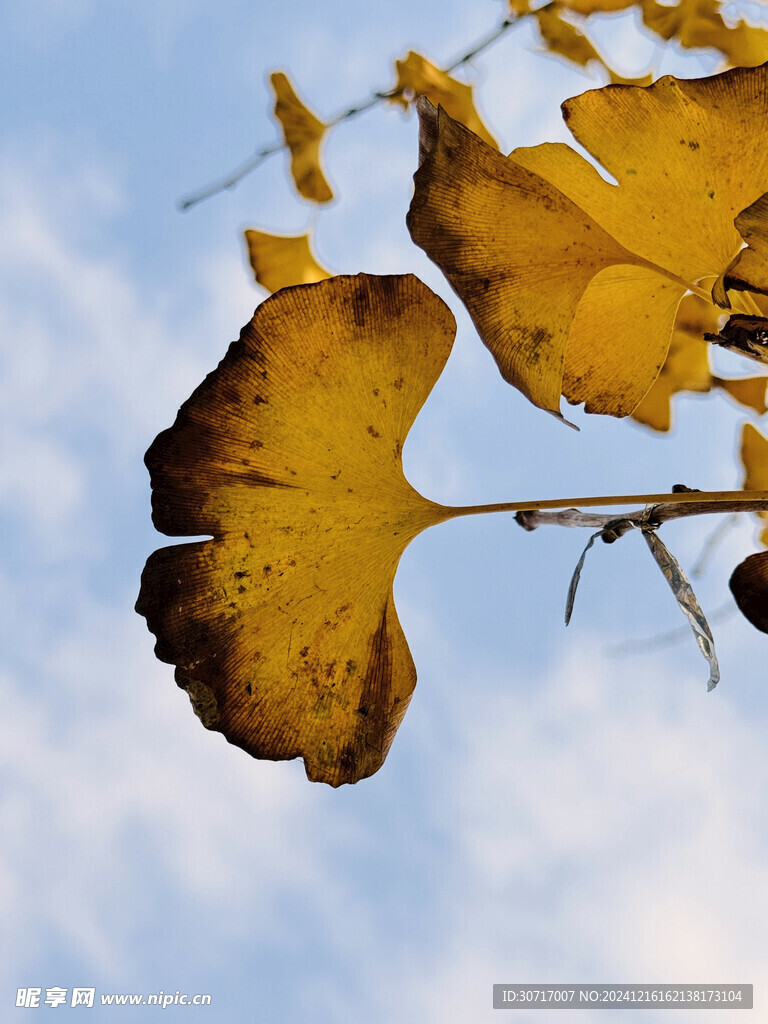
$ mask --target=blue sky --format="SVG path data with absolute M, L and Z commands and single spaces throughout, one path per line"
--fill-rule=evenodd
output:
M 768 979 L 768 855 L 765 638 L 734 614 L 714 623 L 724 680 L 712 695 L 692 637 L 666 646 L 642 644 L 684 624 L 639 536 L 590 551 L 571 627 L 561 626 L 565 591 L 587 536 L 563 529 L 524 533 L 507 517 L 473 517 L 430 530 L 408 548 L 395 581 L 398 611 L 420 675 L 416 693 L 383 770 L 367 781 L 335 791 L 307 782 L 301 764 L 258 762 L 201 727 L 133 608 L 144 559 L 165 540 L 152 529 L 144 451 L 264 298 L 249 278 L 241 230 L 301 231 L 315 224 L 319 257 L 338 272 L 416 273 L 451 304 L 460 326 L 453 356 L 410 436 L 403 458 L 410 481 L 429 498 L 455 504 L 585 494 L 659 492 L 678 482 L 705 489 L 739 486 L 735 441 L 742 414 L 719 396 L 679 400 L 674 435 L 660 439 L 637 425 L 577 416 L 578 435 L 532 408 L 502 381 L 441 275 L 410 242 L 404 225 L 416 155 L 416 121 L 380 108 L 334 131 L 325 158 L 339 199 L 319 215 L 295 198 L 279 155 L 235 189 L 181 216 L 175 200 L 226 171 L 274 137 L 265 78 L 270 69 L 285 68 L 322 118 L 392 82 L 391 61 L 413 48 L 446 62 L 497 22 L 503 8 L 493 0 L 390 5 L 218 3 L 29 0 L 4 6 L 0 154 L 0 499 L 2 810 L 0 918 L 9 932 L 2 964 L 2 1018 L 10 1020 L 19 986 L 95 986 L 97 993 L 210 992 L 212 1008 L 164 1010 L 165 1015 L 233 1022 L 490 1022 L 493 982 L 753 982 L 759 1007 Z M 488 121 L 507 148 L 569 138 L 558 111 L 561 99 L 599 83 L 541 56 L 525 29 L 506 39 L 468 69 Z M 654 53 L 628 18 L 600 30 L 622 71 L 710 72 L 715 60 Z M 729 570 L 755 547 L 755 524 L 745 522 L 726 536 L 696 590 L 707 611 L 725 605 Z M 693 565 L 713 522 L 670 523 L 663 536 L 686 567 Z M 158 1009 L 93 1010 L 93 1020 L 157 1019 Z M 632 1021 L 665 1024 L 665 1013 L 637 1013 Z M 642 650 L 614 652 L 632 639 Z

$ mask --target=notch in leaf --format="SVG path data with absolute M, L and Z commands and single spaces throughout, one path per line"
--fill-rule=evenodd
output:
M 442 370 L 452 346 L 456 323 L 447 306 L 414 276 L 374 277 L 358 274 L 285 289 L 263 302 L 219 365 L 183 405 L 173 426 L 159 435 L 145 456 L 153 487 L 153 518 L 157 529 L 172 536 L 212 535 L 212 539 L 160 548 L 146 562 L 137 608 L 157 637 L 156 656 L 176 665 L 176 683 L 186 690 L 202 723 L 258 758 L 278 760 L 303 757 L 308 778 L 336 786 L 370 776 L 381 766 L 410 700 L 417 674 L 393 604 L 393 580 L 402 551 L 421 530 L 448 517 L 452 512 L 421 497 L 405 479 L 400 456 L 408 431 Z

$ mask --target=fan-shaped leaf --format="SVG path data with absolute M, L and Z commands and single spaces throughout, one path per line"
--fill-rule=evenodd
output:
M 330 202 L 334 195 L 323 173 L 320 156 L 320 148 L 327 126 L 314 115 L 299 98 L 288 78 L 282 71 L 270 74 L 270 81 L 276 97 L 274 113 L 282 128 L 285 141 L 291 155 L 291 173 L 299 193 L 307 199 L 320 203 Z
M 704 338 L 709 332 L 717 332 L 720 310 L 695 295 L 688 295 L 683 298 L 679 308 L 666 361 L 658 377 L 640 404 L 632 414 L 632 418 L 658 431 L 668 431 L 672 423 L 671 398 L 679 392 L 708 392 L 715 388 L 725 391 L 734 400 L 762 414 L 766 411 L 766 389 L 768 377 L 729 379 L 712 376 L 709 348 Z
M 153 486 L 153 519 L 159 531 L 176 536 L 212 535 L 212 539 L 163 548 L 148 559 L 137 607 L 157 637 L 157 656 L 176 665 L 176 680 L 189 694 L 201 721 L 256 757 L 276 759 L 303 757 L 309 778 L 335 785 L 359 780 L 380 768 L 415 686 L 415 670 L 393 603 L 392 583 L 402 550 L 422 529 L 452 514 L 420 496 L 402 475 L 401 450 L 410 427 L 446 362 L 456 326 L 446 305 L 413 276 L 373 278 L 361 274 L 283 290 L 265 301 L 221 362 L 180 409 L 175 425 L 158 436 L 146 455 Z
M 719 0 L 680 0 L 675 4 L 663 4 L 653 0 L 642 0 L 643 19 L 646 26 L 667 41 L 676 38 L 685 48 L 714 48 L 720 51 L 732 66 L 753 66 L 768 60 L 768 32 L 740 21 L 733 27 L 726 25 L 720 13 L 721 7 Z
M 315 283 L 331 276 L 329 272 L 317 262 L 311 248 L 309 235 L 291 236 L 280 236 L 248 228 L 244 233 L 249 255 L 249 259 L 257 283 L 271 293 L 283 288 L 299 284 Z
M 396 61 L 397 82 L 395 88 L 405 95 L 405 102 L 409 103 L 425 95 L 436 108 L 440 104 L 453 118 L 466 126 L 495 150 L 499 146 L 482 121 L 475 106 L 472 86 L 458 80 L 441 70 L 421 55 L 411 51 L 403 61 Z

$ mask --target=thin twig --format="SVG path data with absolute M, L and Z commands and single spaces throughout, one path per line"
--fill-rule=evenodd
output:
M 602 649 L 605 654 L 610 657 L 623 657 L 635 654 L 643 654 L 650 653 L 666 647 L 673 646 L 690 638 L 690 628 L 686 625 L 677 629 L 642 639 L 633 639 L 604 645 Z M 737 605 L 731 599 L 708 615 L 708 622 L 713 623 L 725 621 L 737 611 Z
M 691 576 L 698 578 L 703 574 L 705 569 L 719 544 L 731 528 L 737 523 L 738 519 L 737 514 L 733 514 L 720 521 L 712 532 L 707 538 L 698 557 L 691 570 Z
M 232 189 L 244 178 L 263 163 L 267 158 L 285 149 L 286 145 L 285 140 L 274 142 L 260 149 L 226 176 L 213 182 L 178 201 L 177 207 L 180 211 L 185 212 L 207 199 L 221 192 Z M 506 18 L 494 29 L 472 45 L 471 49 L 442 69 L 446 73 L 453 71 L 467 63 L 497 41 L 514 25 L 523 19 L 524 15 L 513 18 Z M 374 92 L 370 97 L 341 111 L 327 122 L 326 127 L 330 128 L 369 110 L 384 101 L 393 99 L 402 94 L 402 90 L 392 89 Z

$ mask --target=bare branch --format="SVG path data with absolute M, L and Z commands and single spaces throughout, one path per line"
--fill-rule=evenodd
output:
M 215 181 L 180 199 L 177 204 L 178 211 L 185 212 L 207 199 L 224 191 L 232 189 L 244 178 L 263 163 L 267 158 L 286 148 L 285 142 L 277 141 L 262 148 L 224 177 Z M 514 18 L 506 18 L 493 30 L 472 45 L 470 49 L 442 70 L 448 73 L 469 62 L 496 42 L 514 25 L 523 19 L 525 14 Z M 394 98 L 400 95 L 402 90 L 393 89 L 374 92 L 371 96 L 356 104 L 345 109 L 330 119 L 327 123 L 328 129 L 339 124 L 371 109 L 380 103 Z

